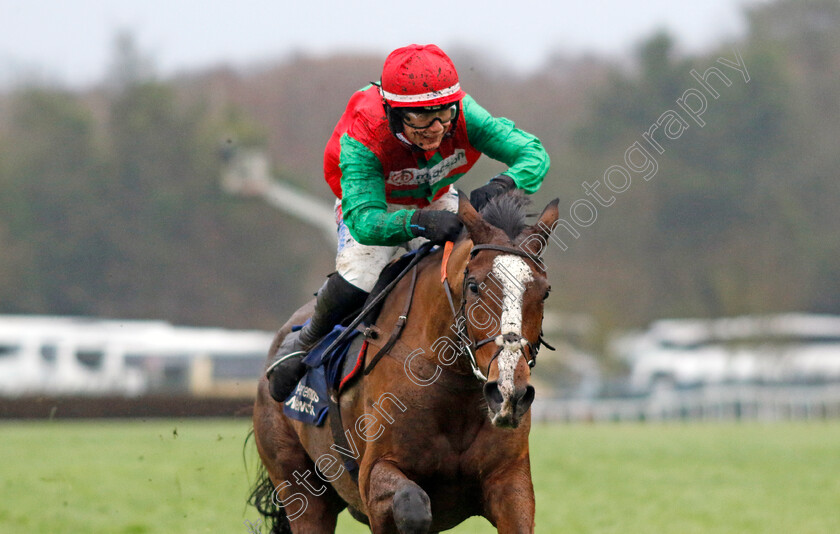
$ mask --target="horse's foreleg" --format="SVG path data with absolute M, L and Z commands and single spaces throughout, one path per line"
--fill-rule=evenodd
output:
M 432 520 L 430 500 L 427 494 L 419 485 L 407 478 L 397 466 L 387 461 L 380 461 L 373 466 L 368 477 L 367 490 L 365 494 L 372 534 L 424 534 L 428 533 Z
M 534 528 L 535 502 L 528 455 L 523 459 L 491 475 L 482 485 L 485 512 L 486 516 L 496 527 L 499 534 L 533 534 Z

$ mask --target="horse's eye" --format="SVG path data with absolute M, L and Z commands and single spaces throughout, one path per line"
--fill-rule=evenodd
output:
M 551 291 L 551 287 L 549 285 L 549 287 L 546 291 L 544 295 L 543 300 L 547 300 L 549 296 Z
M 474 281 L 473 282 L 472 280 L 468 282 L 467 287 L 469 291 L 475 294 L 479 294 L 479 288 L 478 284 Z

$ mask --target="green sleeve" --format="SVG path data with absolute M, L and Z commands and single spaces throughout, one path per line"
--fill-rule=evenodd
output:
M 506 164 L 509 168 L 503 173 L 513 179 L 515 185 L 530 195 L 538 190 L 549 168 L 550 159 L 538 138 L 515 127 L 514 123 L 507 118 L 494 118 L 468 95 L 463 98 L 463 112 L 470 142 L 475 148 L 490 157 Z
M 345 133 L 340 140 L 340 149 L 339 166 L 341 171 L 342 205 L 343 219 L 350 233 L 355 240 L 363 245 L 390 246 L 398 245 L 417 237 L 409 230 L 410 220 L 415 210 L 401 210 L 389 213 L 387 209 L 384 173 L 380 162 L 373 152 L 361 143 Z

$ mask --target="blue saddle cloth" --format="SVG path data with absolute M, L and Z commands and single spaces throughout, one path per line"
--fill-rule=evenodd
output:
M 307 354 L 303 361 L 310 368 L 301 380 L 294 391 L 286 400 L 284 404 L 284 413 L 291 418 L 309 424 L 318 426 L 322 425 L 327 414 L 329 403 L 329 383 L 334 388 L 338 388 L 341 377 L 342 368 L 352 341 L 360 332 L 356 331 L 347 336 L 335 349 L 328 354 L 324 352 L 345 329 L 340 325 L 335 327 L 320 343 Z M 302 326 L 295 326 L 292 331 L 302 328 Z

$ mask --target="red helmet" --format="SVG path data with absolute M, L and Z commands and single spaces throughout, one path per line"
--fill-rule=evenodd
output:
M 424 107 L 439 106 L 458 101 L 466 95 L 460 88 L 457 72 L 450 58 L 437 45 L 410 45 L 394 51 L 386 58 L 381 79 L 380 91 L 387 104 L 394 108 L 407 107 Z

